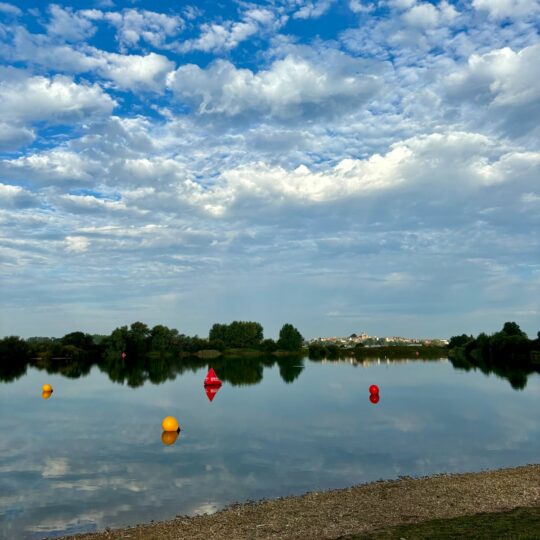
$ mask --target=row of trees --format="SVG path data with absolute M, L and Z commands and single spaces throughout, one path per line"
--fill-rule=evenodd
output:
M 235 321 L 230 324 L 214 324 L 211 329 L 209 335 L 209 341 L 213 344 L 221 345 L 225 348 L 255 348 L 261 349 L 267 352 L 272 352 L 278 350 L 282 350 L 291 352 L 300 350 L 303 343 L 303 338 L 299 331 L 292 325 L 288 323 L 281 328 L 277 342 L 271 339 L 263 339 L 263 328 L 259 323 L 253 322 L 247 322 Z
M 538 332 L 536 339 L 530 340 L 525 332 L 524 333 L 516 322 L 506 322 L 501 330 L 491 335 L 485 333 L 481 333 L 475 338 L 471 335 L 462 334 L 458 336 L 454 336 L 449 340 L 448 349 L 454 351 L 454 355 L 458 353 L 477 360 L 484 359 L 488 359 L 495 362 L 500 361 L 506 362 L 510 361 L 526 363 L 530 362 L 533 351 L 540 351 L 540 332 Z
M 151 328 L 142 322 L 135 322 L 129 326 L 115 328 L 110 335 L 92 335 L 79 331 L 70 333 L 60 338 L 34 337 L 25 340 L 15 336 L 6 337 L 0 340 L 0 365 L 7 380 L 18 377 L 25 372 L 27 364 L 31 359 L 36 366 L 45 364 L 69 376 L 86 371 L 95 363 L 115 365 L 123 351 L 132 362 L 139 358 L 150 357 L 155 364 L 158 357 L 169 359 L 197 354 L 199 351 L 211 349 L 222 351 L 229 349 L 254 349 L 263 353 L 270 353 L 280 350 L 290 353 L 299 352 L 304 341 L 299 331 L 290 324 L 285 324 L 281 329 L 278 340 L 264 339 L 262 326 L 256 322 L 235 321 L 229 324 L 215 324 L 210 331 L 208 339 L 180 334 L 178 330 L 161 325 L 157 325 Z
M 170 329 L 162 325 L 157 325 L 151 329 L 143 323 L 139 322 L 133 323 L 129 328 L 125 326 L 115 329 L 110 336 L 103 340 L 102 345 L 109 351 L 124 351 L 128 354 L 134 354 L 139 355 L 154 352 L 163 353 L 167 352 L 190 353 L 211 349 L 219 351 L 230 349 L 253 349 L 265 352 L 273 352 L 279 350 L 291 352 L 299 351 L 303 343 L 303 338 L 299 331 L 290 324 L 286 324 L 281 328 L 278 341 L 264 338 L 262 325 L 258 322 L 244 321 L 234 321 L 229 324 L 214 324 L 210 330 L 208 339 L 187 336 L 179 333 L 176 329 Z
M 540 357 L 540 331 L 536 339 L 530 340 L 525 332 L 514 322 L 506 322 L 501 330 L 491 335 L 481 333 L 476 337 L 464 334 L 451 337 L 448 347 L 450 360 L 455 368 L 467 370 L 478 368 L 485 374 L 494 373 L 501 377 L 508 379 L 513 388 L 522 389 L 526 386 L 528 375 L 539 370 L 540 364 L 535 364 L 534 357 Z

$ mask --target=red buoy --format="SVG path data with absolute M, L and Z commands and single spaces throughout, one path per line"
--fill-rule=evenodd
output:
M 372 385 L 369 387 L 369 391 L 371 395 L 378 395 L 379 393 L 379 387 L 376 385 Z
M 220 380 L 217 376 L 214 370 L 210 367 L 207 375 L 204 382 L 204 386 L 215 386 L 220 387 L 222 384 Z
M 121 356 L 123 360 L 126 358 L 127 354 L 124 352 L 123 353 L 122 351 Z
M 376 404 L 378 403 L 380 399 L 379 395 L 375 393 L 376 394 L 371 394 L 369 397 L 371 403 Z

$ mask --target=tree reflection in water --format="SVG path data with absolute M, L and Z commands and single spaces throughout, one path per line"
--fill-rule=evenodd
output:
M 194 372 L 212 366 L 221 380 L 233 386 L 257 385 L 262 381 L 264 368 L 278 365 L 280 376 L 287 385 L 298 379 L 304 368 L 304 358 L 298 355 L 284 356 L 271 355 L 255 357 L 218 357 L 210 360 L 164 352 L 152 352 L 144 354 L 130 353 L 124 360 L 119 351 L 105 353 L 102 358 L 90 355 L 76 358 L 56 357 L 29 358 L 23 355 L 4 358 L 0 365 L 0 382 L 12 382 L 25 374 L 28 367 L 33 367 L 51 374 L 58 374 L 71 378 L 85 377 L 95 365 L 114 382 L 136 388 L 148 383 L 159 384 L 172 380 L 186 372 Z M 532 363 L 525 364 L 521 362 L 496 360 L 497 362 L 478 361 L 458 355 L 450 358 L 453 368 L 467 371 L 478 368 L 487 375 L 492 373 L 509 381 L 512 387 L 517 390 L 525 388 L 529 374 L 540 372 L 540 366 Z M 363 358 L 361 364 L 379 360 Z M 322 359 L 311 359 L 315 361 Z M 348 361 L 344 359 L 338 361 Z

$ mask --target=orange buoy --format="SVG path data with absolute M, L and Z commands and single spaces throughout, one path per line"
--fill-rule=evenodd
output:
M 51 385 L 49 384 L 44 384 L 42 387 L 42 391 L 44 392 L 48 392 L 52 393 L 53 391 L 53 389 Z
M 169 416 L 168 416 L 163 419 L 162 423 L 162 427 L 164 432 L 177 432 L 177 434 L 180 430 L 179 424 L 175 417 Z

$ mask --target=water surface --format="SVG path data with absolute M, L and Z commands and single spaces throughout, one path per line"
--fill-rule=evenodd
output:
M 371 480 L 498 468 L 538 462 L 540 454 L 540 375 L 530 374 L 525 388 L 516 392 L 507 380 L 477 372 L 456 371 L 447 360 L 425 362 L 367 363 L 365 367 L 344 362 L 315 362 L 304 360 L 266 366 L 256 361 L 244 361 L 245 376 L 231 377 L 210 403 L 202 384 L 208 366 L 202 366 L 161 384 L 146 383 L 135 388 L 113 382 L 95 366 L 86 377 L 71 379 L 30 368 L 21 379 L 0 385 L 0 537 L 22 540 L 129 525 L 181 515 L 215 511 L 232 502 L 252 500 L 347 486 Z M 174 444 L 166 447 L 161 440 L 161 419 L 168 414 L 177 417 L 183 430 Z M 374 383 L 381 387 L 379 404 L 369 402 L 368 386 Z M 56 390 L 48 401 L 41 398 L 41 385 L 48 381 Z

